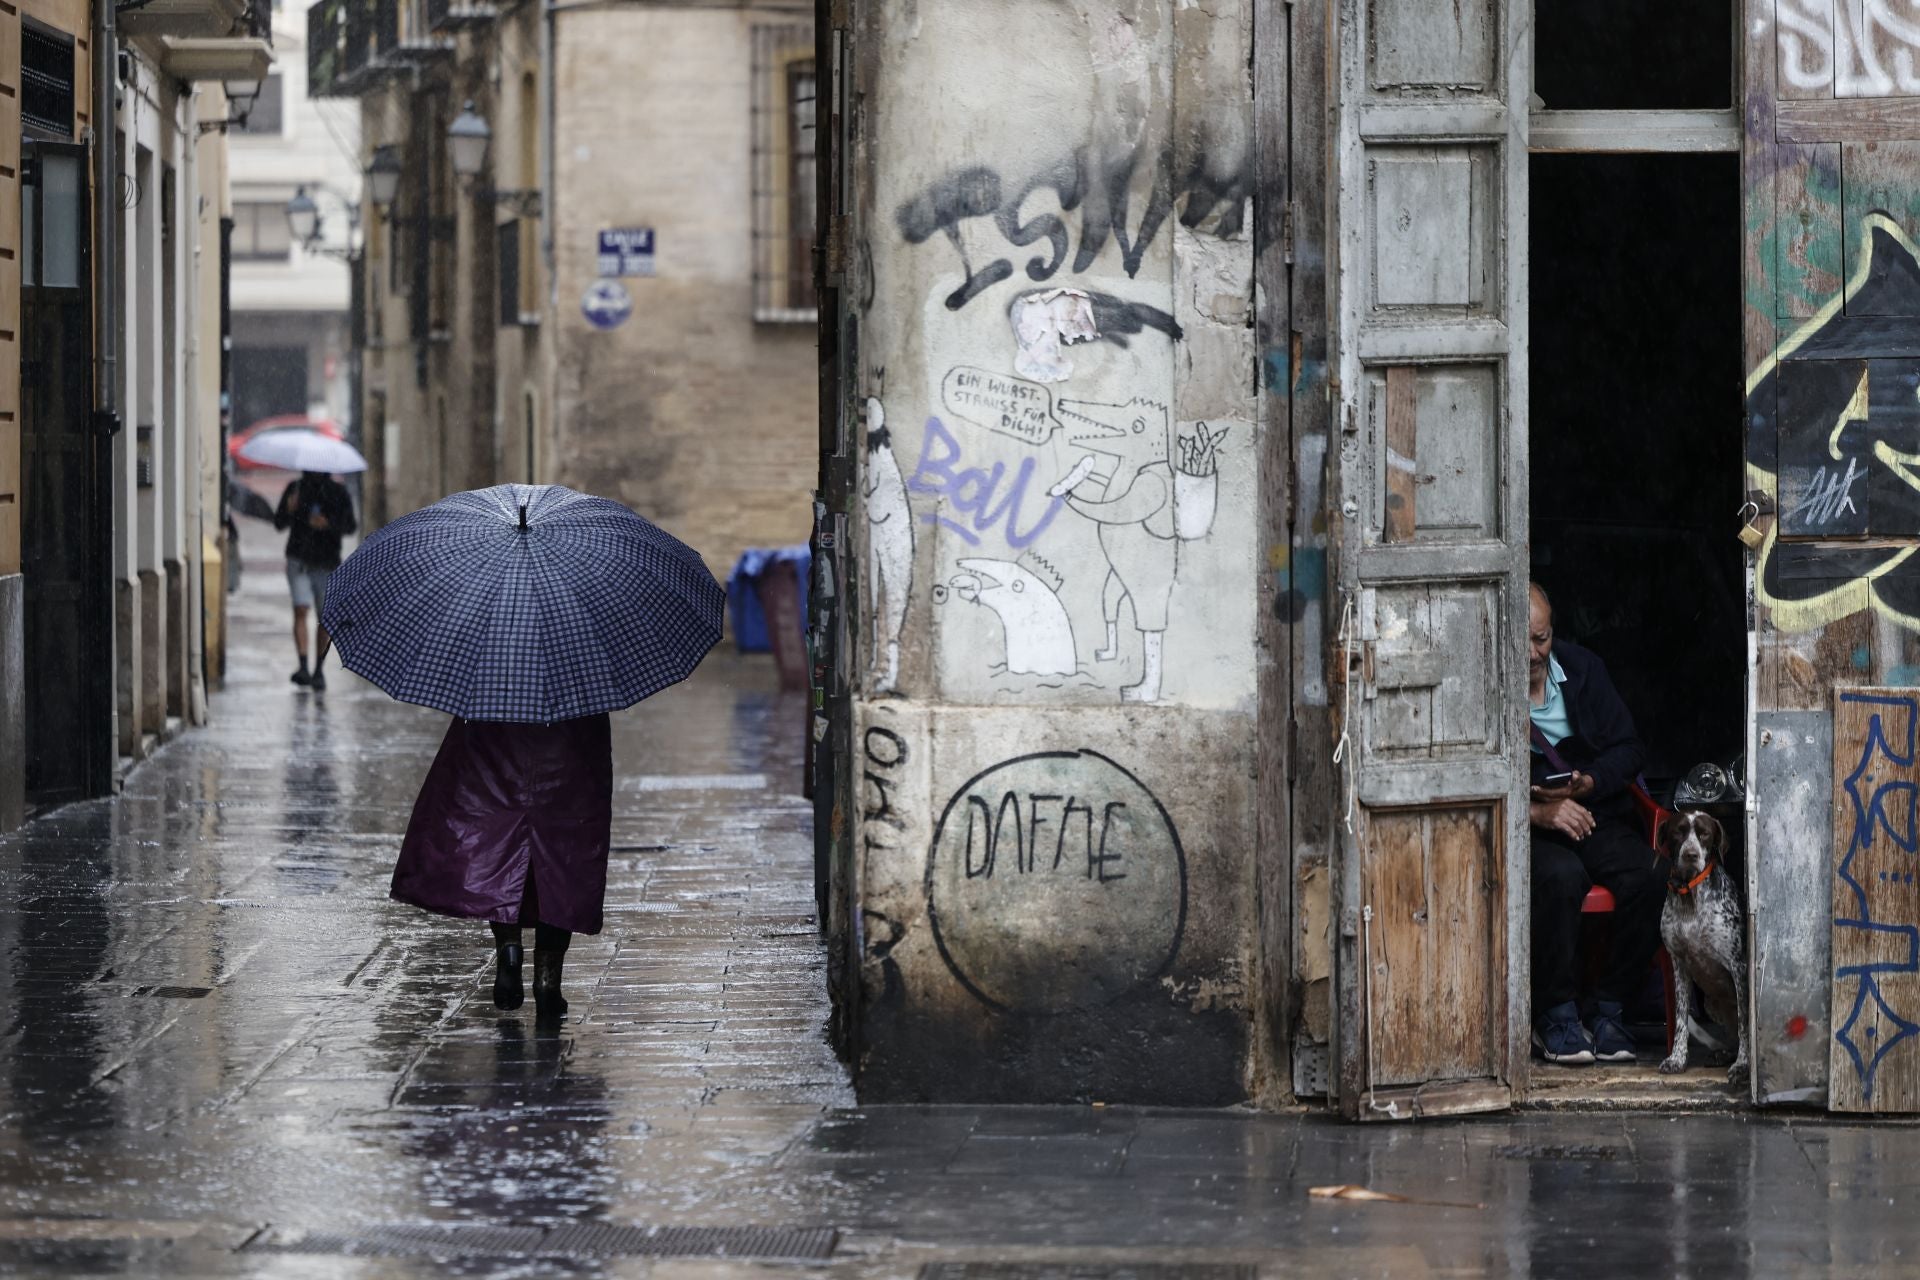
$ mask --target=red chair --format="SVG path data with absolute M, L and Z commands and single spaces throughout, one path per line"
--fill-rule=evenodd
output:
M 1636 809 L 1647 829 L 1650 845 L 1658 850 L 1660 829 L 1673 812 L 1659 805 L 1637 782 L 1630 791 Z M 1656 952 L 1655 962 L 1661 969 L 1664 981 L 1667 1045 L 1670 1053 L 1675 1039 L 1674 976 L 1671 959 L 1662 945 Z M 1584 898 L 1581 909 L 1583 914 L 1609 914 L 1616 908 L 1614 896 L 1604 886 L 1594 885 Z

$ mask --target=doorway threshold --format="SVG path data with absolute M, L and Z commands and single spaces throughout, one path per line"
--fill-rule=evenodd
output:
M 1516 1109 L 1533 1110 L 1716 1112 L 1743 1110 L 1751 1106 L 1745 1090 L 1729 1085 L 1724 1067 L 1697 1067 L 1675 1075 L 1661 1074 L 1655 1062 L 1616 1067 L 1603 1065 L 1576 1067 L 1534 1063 L 1526 1096 L 1516 1101 Z

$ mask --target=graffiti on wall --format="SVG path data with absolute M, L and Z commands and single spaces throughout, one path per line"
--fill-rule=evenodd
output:
M 1179 224 L 1229 238 L 1241 231 L 1251 187 L 1244 155 L 1225 160 L 1201 151 L 1182 167 L 1171 149 L 1144 139 L 1126 148 L 1085 147 L 1040 168 L 1023 181 L 1012 185 L 991 165 L 968 165 L 948 171 L 902 202 L 895 211 L 895 225 L 910 245 L 942 237 L 956 252 L 965 280 L 944 299 L 947 309 L 960 310 L 985 291 L 1014 277 L 1015 264 L 998 250 L 1046 246 L 1026 259 L 1023 272 L 1031 282 L 1048 282 L 1070 262 L 1073 274 L 1089 272 L 1109 243 L 1116 244 L 1127 276 L 1137 276 L 1147 249 L 1179 209 Z M 969 249 L 970 237 L 989 243 L 989 250 Z M 1137 215 L 1133 207 L 1142 187 L 1146 191 Z M 1058 211 L 1048 211 L 1043 192 Z M 1029 201 L 1040 207 L 1029 217 Z M 1156 310 L 1168 325 L 1172 317 Z
M 1186 861 L 1175 826 L 1159 800 L 1137 777 L 1105 755 L 1084 749 L 1023 755 L 992 766 L 966 781 L 949 800 L 934 830 L 925 879 L 928 918 L 940 955 L 957 981 L 983 1004 L 1002 1013 L 1054 1014 L 1108 1005 L 1168 973 L 1181 945 L 1187 909 Z
M 875 607 L 871 611 L 875 629 L 872 646 L 876 667 L 872 680 L 875 692 L 891 692 L 897 684 L 900 640 L 911 590 L 914 537 L 906 483 L 894 455 L 882 404 L 870 397 L 866 406 L 866 437 L 867 463 L 863 488 L 868 529 L 868 559 L 869 581 Z
M 1842 98 L 1920 95 L 1920 0 L 1777 0 L 1776 26 L 1781 80 L 1793 89 L 1819 91 Z
M 1809 630 L 1867 608 L 1909 628 L 1920 630 L 1920 546 L 1910 540 L 1920 533 L 1920 249 L 1891 217 L 1875 211 L 1861 219 L 1858 260 L 1843 289 L 1789 335 L 1747 381 L 1749 483 L 1774 499 L 1779 515 L 1759 550 L 1758 592 L 1778 630 Z
M 1920 695 L 1843 691 L 1839 696 L 1836 736 L 1836 774 L 1845 768 L 1839 835 L 1848 844 L 1835 869 L 1833 916 L 1835 1038 L 1854 1077 L 1832 1082 L 1837 1101 L 1848 1102 L 1855 1087 L 1864 1110 L 1874 1108 L 1876 1084 L 1891 1055 L 1920 1031 L 1920 1026 L 1897 1009 L 1913 994 L 1913 975 L 1920 974 L 1920 920 L 1916 920 L 1916 866 L 1920 864 L 1920 785 L 1915 782 L 1916 736 L 1920 729 Z M 1864 733 L 1848 734 L 1845 727 L 1864 722 Z

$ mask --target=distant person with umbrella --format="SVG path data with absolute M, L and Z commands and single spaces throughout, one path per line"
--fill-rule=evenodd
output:
M 290 531 L 286 548 L 286 569 L 293 610 L 293 633 L 299 664 L 291 678 L 293 683 L 325 691 L 324 662 L 330 642 L 323 619 L 317 625 L 315 664 L 309 674 L 308 613 L 323 610 L 330 575 L 341 563 L 342 539 L 358 530 L 350 493 L 333 475 L 366 470 L 364 458 L 347 443 L 312 430 L 283 430 L 259 435 L 242 447 L 240 456 L 255 463 L 301 472 L 299 479 L 287 485 L 273 514 L 275 529 Z
M 524 926 L 535 926 L 534 993 L 537 1019 L 557 1020 L 568 1008 L 560 986 L 572 934 L 600 932 L 613 816 L 610 714 L 687 677 L 720 637 L 725 595 L 697 553 L 620 504 L 555 486 L 506 485 L 458 494 L 393 522 L 369 537 L 335 574 L 322 616 L 345 665 L 397 698 L 446 711 L 454 717 L 415 803 L 392 880 L 390 897 L 440 914 L 489 921 L 496 952 L 493 1002 L 507 1011 L 523 1005 Z

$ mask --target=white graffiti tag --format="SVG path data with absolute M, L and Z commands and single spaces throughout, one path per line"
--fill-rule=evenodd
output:
M 1835 468 L 1830 472 L 1826 466 L 1817 470 L 1797 503 L 1791 508 L 1790 516 L 1802 519 L 1807 526 L 1822 526 L 1830 524 L 1843 515 L 1858 513 L 1851 491 L 1859 472 L 1857 460 L 1849 457 L 1844 474 Z
M 1781 78 L 1795 88 L 1827 91 L 1838 97 L 1880 97 L 1920 93 L 1920 0 L 1778 0 L 1777 15 Z

